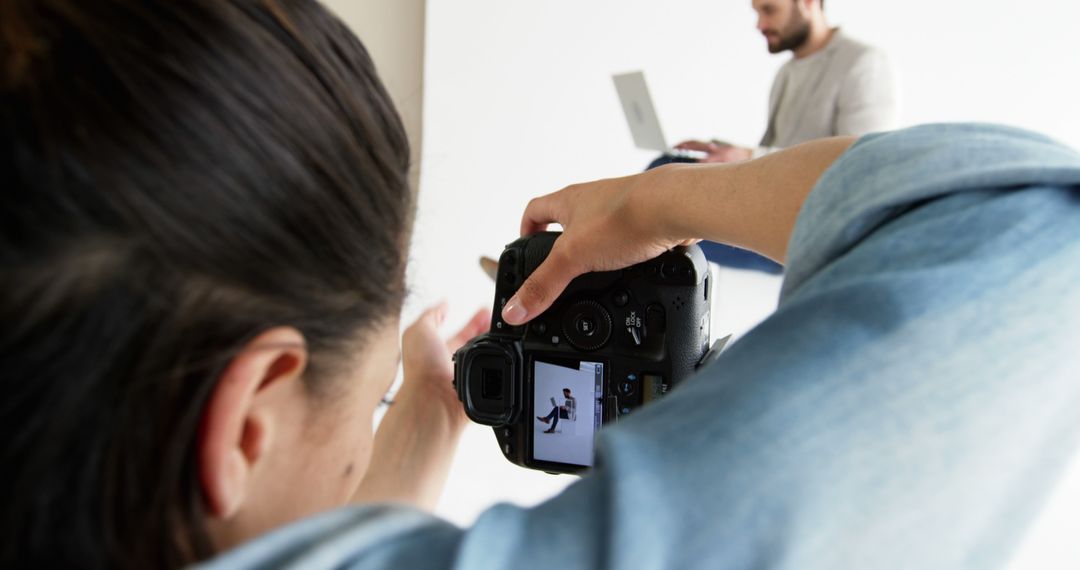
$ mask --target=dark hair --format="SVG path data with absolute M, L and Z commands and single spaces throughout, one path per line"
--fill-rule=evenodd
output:
M 0 5 L 0 271 L 0 491 L 2 499 L 0 567 L 177 567 L 214 554 L 206 532 L 195 447 L 201 413 L 223 367 L 249 340 L 272 326 L 294 326 L 304 335 L 311 358 L 304 382 L 315 397 L 335 389 L 325 378 L 351 354 L 366 332 L 398 315 L 404 293 L 404 268 L 414 201 L 406 180 L 410 154 L 404 130 L 364 48 L 339 20 L 311 0 L 4 0 Z

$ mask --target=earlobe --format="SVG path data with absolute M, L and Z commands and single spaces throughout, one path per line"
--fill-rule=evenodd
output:
M 265 456 L 273 438 L 272 418 L 260 411 L 257 403 L 260 392 L 285 380 L 299 380 L 306 366 L 307 353 L 302 335 L 294 328 L 280 327 L 266 331 L 251 341 L 228 365 L 218 380 L 203 412 L 198 442 L 199 475 L 208 514 L 219 521 L 233 518 L 241 507 L 252 483 L 252 470 Z

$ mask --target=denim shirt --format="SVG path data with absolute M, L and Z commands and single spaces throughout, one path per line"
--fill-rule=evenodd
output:
M 211 560 L 204 568 L 676 568 L 990 568 L 1008 563 L 1080 446 L 1080 155 L 1042 136 L 1010 128 L 982 125 L 936 125 L 862 137 L 824 174 L 804 203 L 789 245 L 787 274 L 777 311 L 667 398 L 600 432 L 598 466 L 559 495 L 535 508 L 495 505 L 465 530 L 419 511 L 393 506 L 347 507 L 285 527 Z

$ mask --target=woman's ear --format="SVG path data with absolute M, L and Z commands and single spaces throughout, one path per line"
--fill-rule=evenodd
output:
M 237 513 L 250 487 L 252 470 L 265 455 L 274 435 L 273 415 L 265 413 L 257 403 L 263 391 L 284 381 L 298 381 L 305 370 L 308 355 L 302 334 L 292 327 L 278 327 L 264 332 L 248 343 L 228 365 L 218 380 L 203 412 L 198 441 L 199 476 L 209 516 L 221 520 L 228 520 Z

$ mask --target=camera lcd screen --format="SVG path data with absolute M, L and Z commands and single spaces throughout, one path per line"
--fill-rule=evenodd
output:
M 602 421 L 604 363 L 554 358 L 534 361 L 533 366 L 534 389 L 533 400 L 533 459 L 538 460 L 584 466 L 592 466 L 594 458 L 594 439 Z

